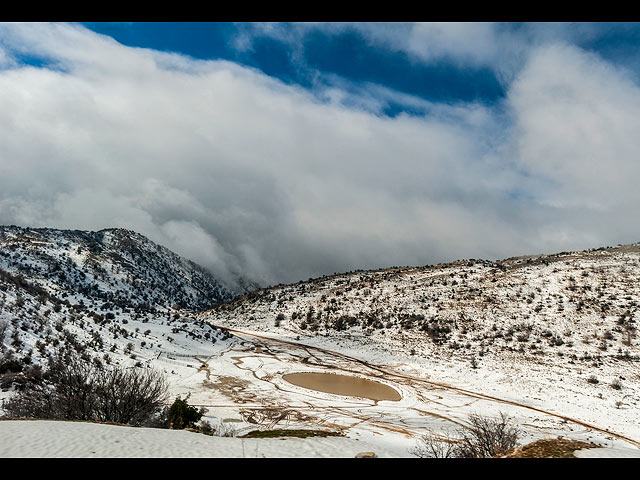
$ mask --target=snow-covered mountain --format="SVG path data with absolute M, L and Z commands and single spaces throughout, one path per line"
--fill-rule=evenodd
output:
M 172 307 L 199 311 L 218 302 L 231 299 L 235 294 L 224 286 L 203 268 L 133 231 L 121 229 L 105 229 L 97 232 L 40 228 L 11 227 L 0 227 L 0 270 L 14 276 L 19 276 L 60 299 L 67 299 L 71 302 L 82 301 L 98 302 L 145 310 L 161 307 Z
M 0 228 L 0 359 L 45 365 L 48 357 L 64 352 L 69 352 L 100 363 L 114 363 L 147 364 L 162 351 L 176 352 L 185 346 L 188 352 L 197 348 L 193 343 L 212 345 L 218 340 L 228 338 L 227 334 L 192 318 L 191 313 L 233 297 L 235 293 L 225 287 L 203 268 L 135 232 L 122 229 L 107 229 L 96 232 L 8 226 Z
M 349 272 L 292 284 L 252 290 L 236 296 L 199 267 L 134 232 L 116 229 L 91 232 L 1 227 L 0 236 L 0 356 L 43 365 L 49 356 L 69 351 L 96 363 L 158 368 L 168 375 L 174 394 L 193 394 L 193 399 L 210 408 L 210 418 L 232 419 L 236 428 L 255 429 L 258 412 L 274 412 L 274 405 L 294 405 L 303 393 L 290 391 L 282 379 L 283 372 L 332 369 L 337 364 L 366 376 L 375 371 L 403 393 L 402 409 L 380 406 L 380 419 L 392 418 L 394 432 L 414 424 L 416 429 L 387 441 L 401 454 L 421 431 L 436 431 L 440 426 L 409 416 L 433 408 L 432 418 L 460 422 L 472 408 L 511 407 L 535 439 L 551 430 L 572 436 L 577 424 L 579 438 L 587 440 L 596 425 L 603 439 L 611 429 L 620 441 L 639 438 L 640 354 L 637 331 L 640 314 L 640 244 L 513 258 L 497 261 L 469 259 L 438 265 Z M 14 389 L 9 378 L 1 386 L 0 398 L 6 398 Z M 370 421 L 352 435 L 368 434 L 366 428 L 380 428 Z M 440 395 L 435 403 L 427 399 L 434 388 Z M 349 423 L 346 409 L 336 424 Z M 310 418 L 311 410 L 303 410 L 299 419 Z M 260 428 L 273 428 L 270 419 Z M 474 400 L 463 403 L 456 395 Z M 321 400 L 315 396 L 310 408 Z
M 20 317 L 52 327 L 51 318 L 70 312 L 89 318 L 118 319 L 153 318 L 176 315 L 215 325 L 291 336 L 344 338 L 360 344 L 414 356 L 440 355 L 465 359 L 471 366 L 490 357 L 523 361 L 554 357 L 553 363 L 597 366 L 615 361 L 636 365 L 640 353 L 636 339 L 640 307 L 640 244 L 491 261 L 471 259 L 424 267 L 400 267 L 369 271 L 356 271 L 246 292 L 236 296 L 198 265 L 130 230 L 108 229 L 96 232 L 12 227 L 0 227 L 0 317 L 15 324 Z

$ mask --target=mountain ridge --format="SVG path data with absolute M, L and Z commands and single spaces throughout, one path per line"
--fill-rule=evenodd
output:
M 196 263 L 180 256 L 135 231 L 118 228 L 111 228 L 95 231 L 1 226 L 0 231 L 0 268 L 14 275 L 20 274 L 52 292 L 67 296 L 79 293 L 88 297 L 116 302 L 139 308 L 149 308 L 154 304 L 166 306 L 174 303 L 180 308 L 198 310 L 205 306 L 232 298 L 235 294 Z

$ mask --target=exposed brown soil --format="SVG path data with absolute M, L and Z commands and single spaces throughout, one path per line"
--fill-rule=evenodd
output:
M 592 442 L 590 443 L 558 437 L 555 439 L 544 439 L 513 449 L 500 458 L 575 458 L 574 452 L 578 450 L 589 448 L 596 448 L 600 446 Z

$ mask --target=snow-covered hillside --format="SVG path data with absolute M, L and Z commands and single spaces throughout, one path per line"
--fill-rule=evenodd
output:
M 203 319 L 218 326 L 287 338 L 344 353 L 380 365 L 394 365 L 396 370 L 427 380 L 435 387 L 444 385 L 527 407 L 532 411 L 553 412 L 560 419 L 569 418 L 640 440 L 640 349 L 637 334 L 640 306 L 640 244 L 623 246 L 508 259 L 495 262 L 471 259 L 433 266 L 383 269 L 378 271 L 358 271 L 250 292 L 199 315 Z
M 163 352 L 178 353 L 193 352 L 192 342 L 210 345 L 227 338 L 227 334 L 195 319 L 192 312 L 230 298 L 234 295 L 203 268 L 134 232 L 120 229 L 110 229 L 97 232 L 12 227 L 0 227 L 0 356 L 45 366 L 49 356 L 64 350 L 100 364 L 123 363 L 134 365 L 146 365 Z M 9 387 L 9 380 L 4 381 L 4 391 Z M 188 346 L 183 352 L 182 345 L 185 341 Z
M 157 306 L 199 310 L 218 302 L 232 298 L 234 293 L 220 283 L 208 272 L 191 261 L 183 258 L 137 233 L 122 229 L 107 229 L 96 232 L 12 227 L 0 227 L 0 269 L 13 275 L 19 275 L 62 299 L 92 301 L 148 310 Z
M 465 260 L 439 265 L 352 272 L 251 291 L 235 298 L 205 271 L 135 233 L 123 230 L 85 232 L 7 227 L 0 229 L 0 340 L 5 358 L 18 358 L 21 362 L 45 365 L 48 357 L 66 351 L 105 367 L 116 364 L 140 368 L 152 367 L 167 374 L 172 396 L 189 394 L 192 402 L 208 409 L 207 418 L 221 434 L 241 435 L 256 429 L 287 428 L 318 428 L 335 431 L 398 456 L 408 456 L 418 437 L 429 432 L 440 433 L 464 424 L 470 413 L 493 415 L 505 410 L 524 430 L 524 442 L 559 435 L 618 448 L 640 448 L 640 348 L 638 344 L 640 244 L 497 261 Z M 302 371 L 343 373 L 375 379 L 397 390 L 403 398 L 396 403 L 321 393 L 288 384 L 283 375 Z M 0 399 L 13 395 L 15 378 L 8 375 L 0 383 Z
M 212 322 L 233 327 L 309 336 L 325 336 L 349 338 L 374 345 L 394 345 L 392 350 L 420 357 L 434 354 L 467 358 L 470 364 L 494 357 L 530 360 L 534 362 L 554 358 L 554 363 L 600 367 L 606 364 L 636 365 L 640 354 L 636 334 L 640 310 L 640 244 L 611 248 L 509 259 L 501 261 L 465 260 L 441 265 L 354 272 L 320 278 L 305 282 L 253 291 L 216 306 L 199 316 Z

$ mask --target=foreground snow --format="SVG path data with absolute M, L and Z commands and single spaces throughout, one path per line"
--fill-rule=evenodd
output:
M 395 457 L 394 453 L 360 440 L 340 437 L 312 438 L 249 439 L 208 436 L 192 432 L 88 423 L 38 420 L 0 420 L 0 458 L 16 457 L 59 458 L 197 458 L 292 458 L 296 457 L 351 458 L 362 452 L 374 452 L 379 457 Z M 578 450 L 574 453 L 577 458 L 640 458 L 640 451 L 621 447 Z
M 139 428 L 91 423 L 36 420 L 0 420 L 0 457 L 138 457 L 169 457 L 174 458 L 197 457 L 252 458 L 319 457 L 355 457 L 359 452 L 374 451 L 378 457 L 393 457 L 391 453 L 381 448 L 359 440 L 339 437 L 313 438 L 252 439 L 216 437 L 191 432 L 148 428 Z
M 621 447 L 617 447 L 615 448 L 599 448 L 578 450 L 574 454 L 575 457 L 580 458 L 640 458 L 640 451 Z

